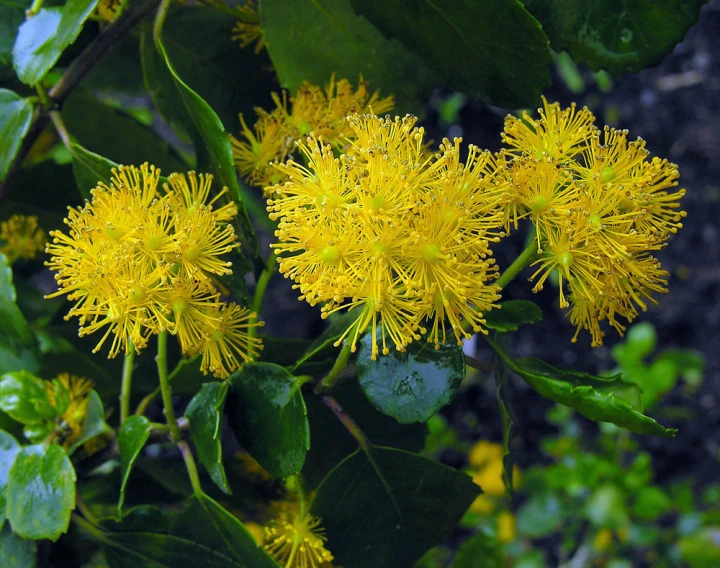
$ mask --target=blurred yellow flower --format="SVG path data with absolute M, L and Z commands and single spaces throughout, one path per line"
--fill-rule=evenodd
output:
M 497 540 L 502 543 L 512 542 L 516 537 L 516 529 L 515 516 L 511 513 L 507 511 L 503 511 L 497 515 Z
M 12 264 L 20 259 L 28 260 L 34 258 L 38 252 L 43 250 L 47 241 L 47 236 L 38 224 L 38 218 L 34 216 L 14 215 L 0 224 L 0 252 L 6 256 L 8 263 Z
M 241 47 L 244 48 L 255 42 L 254 53 L 259 53 L 265 46 L 264 36 L 259 23 L 259 18 L 256 0 L 247 0 L 244 5 L 237 7 L 237 10 L 242 13 L 242 19 L 236 22 L 233 28 L 232 40 L 238 41 Z
M 272 521 L 265 527 L 264 548 L 283 568 L 331 568 L 333 556 L 325 546 L 326 541 L 325 530 L 321 526 L 322 520 L 298 509 L 285 507 L 278 518 Z
M 54 381 L 47 383 L 48 391 L 52 398 L 57 392 L 56 382 L 61 385 L 68 402 L 67 407 L 57 419 L 58 425 L 56 432 L 58 436 L 58 442 L 65 447 L 69 447 L 79 439 L 83 431 L 87 416 L 90 392 L 94 386 L 92 382 L 81 378 L 64 373 L 58 375 Z
M 471 449 L 468 454 L 468 460 L 473 482 L 482 489 L 483 494 L 479 496 L 471 506 L 471 511 L 481 514 L 488 514 L 495 510 L 497 505 L 496 500 L 506 495 L 506 489 L 503 477 L 503 449 L 502 445 L 480 439 Z M 520 481 L 520 469 L 514 465 L 512 477 L 513 485 L 517 486 Z
M 159 170 L 145 163 L 142 167 L 122 166 L 114 170 L 111 185 L 100 183 L 92 192 L 92 199 L 81 209 L 70 209 L 67 221 L 69 232 L 54 231 L 46 250 L 53 257 L 46 264 L 55 271 L 59 290 L 47 297 L 65 295 L 75 303 L 66 316 L 80 318 L 80 336 L 103 331 L 95 352 L 112 336 L 109 356 L 114 357 L 121 349 L 127 354 L 132 347 L 137 351 L 145 347 L 151 335 L 167 331 L 177 336 L 184 355 L 203 354 L 202 370 L 223 378 L 257 355 L 261 346 L 259 340 L 249 337 L 247 330 L 256 324 L 245 308 L 220 301 L 220 295 L 212 284 L 211 276 L 231 274 L 228 254 L 239 245 L 230 221 L 238 212 L 234 203 L 217 206 L 217 200 L 226 190 L 210 198 L 211 175 L 171 174 L 162 192 L 158 190 Z
M 323 318 L 339 310 L 357 310 L 358 315 L 337 344 L 347 337 L 354 351 L 360 335 L 369 328 L 373 342 L 372 358 L 388 353 L 391 345 L 400 351 L 423 335 L 437 347 L 451 340 L 459 343 L 472 332 L 484 332 L 483 314 L 494 307 L 499 295 L 493 281 L 498 273 L 488 245 L 501 234 L 500 195 L 494 158 L 472 147 L 466 163 L 459 161 L 459 142 L 444 141 L 438 154 L 428 159 L 424 151 L 424 130 L 415 127 L 416 117 L 380 118 L 373 115 L 352 115 L 346 120 L 353 133 L 347 151 L 336 158 L 332 146 L 312 135 L 298 145 L 308 167 L 291 160 L 275 168 L 289 180 L 271 188 L 275 197 L 267 202 L 271 219 L 278 221 L 276 249 L 281 273 L 295 282 L 302 300 L 322 305 Z

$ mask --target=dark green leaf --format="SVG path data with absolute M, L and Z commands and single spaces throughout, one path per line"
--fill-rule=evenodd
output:
M 564 515 L 562 508 L 562 504 L 556 495 L 549 493 L 542 493 L 531 496 L 522 506 L 519 510 L 516 519 L 516 524 L 519 534 L 531 538 L 540 538 L 551 534 L 560 528 L 563 521 Z
M 242 564 L 238 563 L 206 546 L 187 540 L 167 535 L 144 532 L 105 532 L 94 535 L 102 542 L 108 564 L 112 568 L 175 568 L 247 568 Z
M 349 326 L 357 319 L 357 315 L 350 312 L 332 314 L 328 319 L 329 324 L 317 339 L 309 346 L 305 352 L 290 369 L 293 372 L 312 360 L 319 359 L 326 355 L 330 355 L 333 362 L 336 358 L 340 347 L 334 347 L 334 343 L 338 340 Z
M 25 19 L 24 11 L 19 4 L 15 6 L 0 4 L 0 65 L 7 65 L 11 63 L 12 59 L 12 50 L 17 34 L 18 28 Z
M 20 451 L 21 447 L 13 436 L 0 429 L 0 530 L 4 526 L 6 516 L 5 512 L 6 506 L 6 488 L 8 480 L 8 475 L 17 455 Z
M 96 391 L 92 390 L 89 396 L 89 400 L 86 417 L 80 437 L 75 441 L 68 451 L 70 455 L 79 447 L 88 441 L 103 434 L 112 432 L 112 430 L 105 420 L 105 412 L 102 401 Z
M 203 385 L 201 389 L 190 402 L 185 413 L 189 422 L 190 437 L 195 445 L 200 462 L 204 465 L 214 483 L 226 494 L 232 493 L 227 481 L 222 461 L 222 419 L 224 407 L 229 385 L 227 382 L 210 382 Z
M 523 324 L 533 324 L 542 321 L 542 310 L 534 302 L 519 300 L 510 300 L 502 303 L 500 309 L 492 310 L 484 315 L 487 328 L 503 332 L 517 331 Z
M 365 454 L 359 451 L 344 460 L 326 478 L 318 488 L 310 510 L 313 514 L 322 517 L 328 540 L 327 546 L 335 556 L 337 563 L 347 568 L 395 568 L 399 566 L 411 566 L 426 550 L 439 543 L 452 531 L 465 511 L 480 492 L 469 476 L 446 466 L 411 453 L 395 449 L 374 447 L 372 454 L 389 487 L 390 494 Z
M 371 405 L 361 390 L 357 381 L 353 378 L 341 382 L 334 387 L 332 394 L 345 411 L 357 424 L 372 444 L 378 446 L 388 446 L 418 453 L 424 448 L 429 427 L 424 423 L 400 424 L 395 419 L 380 412 Z M 348 456 L 358 448 L 357 442 L 341 424 L 338 419 L 328 407 L 314 395 L 308 394 L 305 398 L 311 432 L 311 448 L 307 455 L 302 474 L 309 487 L 316 487 L 322 480 L 340 461 Z
M 56 445 L 34 445 L 24 447 L 17 456 L 14 464 L 10 470 L 7 491 L 7 517 L 16 533 L 24 539 L 48 539 L 54 541 L 67 530 L 71 513 L 75 506 L 75 471 L 64 449 Z
M 228 395 L 227 406 L 230 425 L 243 446 L 271 475 L 284 479 L 299 472 L 302 468 L 306 453 L 310 446 L 310 435 L 306 408 L 300 389 L 302 382 L 291 375 L 285 368 L 269 363 L 250 363 L 229 378 L 231 389 Z
M 248 568 L 278 568 L 278 564 L 260 548 L 254 538 L 240 521 L 207 495 L 197 494 L 191 497 L 183 510 L 177 517 L 172 525 L 170 533 L 175 536 L 200 543 Z
M 70 96 L 64 104 L 62 110 L 62 116 L 69 131 L 84 148 L 105 157 L 119 164 L 140 166 L 145 161 L 161 169 L 166 175 L 172 172 L 180 172 L 188 169 L 185 163 L 175 155 L 174 151 L 150 128 L 140 123 L 132 116 L 119 109 L 112 108 L 102 103 L 90 93 L 79 91 Z
M 121 483 L 119 500 L 118 505 L 118 514 L 122 516 L 122 508 L 125 497 L 125 492 L 130 473 L 133 466 L 149 437 L 150 433 L 150 422 L 146 417 L 134 415 L 130 417 L 125 421 L 120 429 L 118 436 L 118 444 L 121 466 Z
M 517 0 L 498 0 L 491 2 L 460 0 L 447 0 L 435 2 L 429 0 L 413 2 L 412 7 L 400 0 L 351 0 L 359 14 L 374 23 L 388 37 L 397 38 L 416 53 L 423 57 L 428 65 L 447 86 L 484 99 L 498 106 L 514 107 L 535 103 L 544 89 L 550 85 L 549 66 L 552 60 L 547 39 L 538 23 Z
M 24 424 L 31 424 L 54 418 L 59 414 L 58 410 L 52 403 L 47 387 L 49 383 L 25 371 L 17 371 L 11 373 L 7 373 L 0 378 L 0 409 L 6 413 L 15 420 Z
M 426 342 L 417 342 L 412 344 L 402 353 L 393 350 L 387 355 L 381 355 L 375 361 L 371 360 L 371 352 L 372 334 L 366 334 L 361 341 L 357 362 L 358 379 L 361 387 L 372 404 L 382 412 L 393 417 L 401 423 L 424 422 L 440 409 L 452 401 L 465 375 L 465 360 L 462 348 L 456 344 L 441 345 L 438 350 Z
M 163 43 L 178 75 L 183 78 L 192 89 L 210 105 L 227 128 L 239 127 L 238 114 L 243 112 L 247 118 L 256 106 L 266 107 L 271 102 L 270 91 L 278 89 L 273 73 L 268 70 L 270 62 L 264 51 L 258 55 L 251 49 L 243 49 L 235 42 L 230 40 L 236 19 L 220 11 L 204 6 L 185 6 L 169 13 L 163 28 Z
M 142 47 L 143 72 L 148 90 L 158 108 L 169 121 L 180 123 L 188 132 L 194 144 L 198 160 L 198 168 L 202 171 L 212 171 L 220 184 L 227 187 L 238 205 L 239 211 L 238 219 L 235 226 L 246 257 L 244 267 L 235 261 L 235 269 L 241 273 L 247 273 L 257 257 L 257 239 L 244 204 L 234 167 L 230 140 L 222 123 L 213 109 L 192 89 L 183 80 L 176 71 L 161 41 L 153 45 L 151 34 L 149 30 L 143 35 Z
M 482 532 L 478 532 L 462 544 L 458 550 L 453 563 L 453 568 L 505 568 L 505 559 L 501 544 L 497 540 Z
M 0 528 L 0 557 L 2 560 L 4 568 L 35 568 L 36 564 L 36 543 L 32 541 L 22 539 L 13 533 L 9 525 Z
M 139 505 L 129 509 L 120 517 L 108 517 L 99 520 L 99 526 L 104 530 L 111 532 L 145 532 L 161 534 L 169 534 L 170 530 L 170 526 L 176 515 L 174 511 L 154 505 Z
M 497 384 L 496 395 L 501 416 L 503 440 L 503 469 L 502 476 L 504 485 L 509 498 L 512 499 L 513 495 L 513 477 L 514 461 L 510 446 L 511 442 L 512 431 L 514 424 L 511 414 L 512 402 L 508 388 L 508 367 L 501 361 L 497 362 L 501 366 L 496 375 L 496 382 Z
M 697 21 L 700 7 L 708 0 L 659 0 L 651 2 L 628 2 L 624 0 L 524 0 L 525 6 L 541 23 L 556 51 L 568 51 L 575 61 L 585 63 L 596 71 L 602 69 L 614 74 L 640 71 L 659 62 L 683 38 L 688 27 Z
M 36 344 L 34 336 L 25 318 L 16 304 L 16 295 L 11 267 L 8 265 L 6 257 L 0 253 L 0 373 L 23 370 L 30 372 L 37 372 L 38 368 L 35 350 Z
M 581 372 L 558 369 L 538 359 L 530 357 L 513 360 L 490 339 L 491 344 L 501 356 L 510 369 L 526 381 L 535 390 L 546 398 L 573 408 L 591 420 L 609 422 L 640 434 L 663 436 L 674 436 L 676 430 L 663 427 L 654 420 L 642 414 L 642 405 L 640 389 L 634 384 L 625 382 L 618 376 L 606 377 L 596 376 Z
M 20 26 L 13 50 L 14 66 L 21 81 L 28 85 L 33 86 L 39 82 L 55 64 L 64 50 L 74 42 L 82 29 L 84 23 L 94 10 L 98 0 L 68 0 L 63 8 L 43 8 L 34 16 L 28 19 Z
M 118 167 L 118 164 L 99 155 L 89 151 L 77 144 L 72 144 L 71 148 L 71 152 L 73 156 L 73 168 L 79 191 L 82 197 L 89 200 L 91 197 L 90 191 L 97 186 L 99 182 L 103 182 L 107 184 L 111 184 L 112 169 Z
M 401 113 L 421 108 L 432 81 L 431 74 L 422 59 L 408 51 L 399 41 L 384 38 L 375 27 L 354 12 L 350 0 L 264 0 L 260 5 L 261 22 L 269 52 L 283 88 L 294 91 L 305 81 L 320 85 L 327 84 L 332 74 L 356 83 L 360 75 L 369 81 L 373 89 L 379 89 L 383 96 L 394 95 Z
M 27 99 L 22 98 L 12 91 L 5 89 L 0 89 L 0 139 L 2 143 L 0 147 L 0 181 L 4 180 L 9 168 L 19 149 L 23 139 L 27 133 L 32 119 L 33 109 L 31 102 Z

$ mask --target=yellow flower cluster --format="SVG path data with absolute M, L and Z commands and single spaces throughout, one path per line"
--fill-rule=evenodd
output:
M 295 281 L 303 299 L 313 305 L 321 303 L 323 318 L 341 309 L 358 310 L 358 316 L 337 343 L 348 337 L 354 351 L 360 335 L 370 326 L 374 359 L 378 353 L 378 330 L 384 355 L 389 352 L 387 338 L 400 351 L 423 334 L 437 347 L 451 337 L 459 343 L 472 332 L 484 332 L 483 313 L 491 309 L 499 298 L 498 289 L 493 283 L 497 269 L 488 244 L 501 236 L 503 219 L 498 201 L 508 190 L 493 156 L 470 145 L 467 161 L 460 160 L 460 140 L 444 140 L 437 154 L 426 157 L 423 128 L 415 128 L 415 116 L 394 119 L 355 114 L 346 119 L 349 135 L 345 152 L 336 157 L 333 146 L 317 135 L 310 136 L 298 145 L 309 166 L 290 161 L 275 168 L 289 180 L 270 189 L 276 197 L 267 201 L 271 219 L 278 220 L 276 249 L 281 273 Z
M 332 568 L 333 555 L 325 547 L 326 538 L 325 531 L 321 526 L 321 519 L 302 511 L 297 507 L 286 507 L 281 510 L 279 517 L 271 522 L 265 527 L 264 548 L 283 568 Z
M 527 217 L 534 223 L 539 256 L 532 279 L 536 281 L 534 292 L 539 291 L 553 270 L 559 276 L 560 307 L 570 307 L 569 318 L 577 328 L 573 343 L 582 328 L 590 332 L 593 346 L 601 346 L 604 334 L 599 323 L 605 320 L 622 335 L 626 327 L 616 319 L 619 315 L 629 323 L 654 300 L 651 294 L 666 292 L 667 274 L 652 253 L 664 247 L 669 237 L 680 228 L 685 212 L 679 210 L 679 201 L 686 190 L 673 191 L 679 176 L 677 166 L 663 159 L 650 157 L 643 140 L 628 141 L 628 132 L 607 127 L 600 131 L 594 124 L 596 117 L 586 108 L 579 110 L 574 106 L 563 109 L 544 100 L 539 119 L 534 120 L 526 112 L 521 118 L 507 116 L 503 140 L 509 147 L 506 152 L 507 168 L 511 182 L 504 198 L 505 228 L 516 227 L 519 219 Z
M 92 192 L 92 199 L 80 209 L 70 208 L 67 220 L 69 232 L 54 231 L 46 250 L 52 257 L 47 265 L 55 271 L 60 289 L 48 298 L 65 294 L 75 303 L 65 318 L 79 317 L 81 337 L 105 329 L 94 351 L 98 351 L 110 335 L 113 339 L 109 356 L 114 357 L 122 348 L 127 355 L 133 346 L 138 351 L 145 347 L 151 335 L 167 331 L 177 336 L 184 354 L 190 356 L 202 352 L 201 370 L 222 378 L 256 356 L 261 346 L 260 341 L 246 333 L 255 320 L 255 314 L 234 303 L 223 302 L 213 283 L 213 277 L 232 273 L 226 255 L 239 245 L 231 221 L 238 211 L 233 201 L 216 208 L 216 202 L 226 189 L 210 199 L 212 176 L 174 173 L 169 176 L 163 192 L 158 189 L 160 171 L 145 163 L 142 167 L 122 166 L 114 170 L 111 184 L 100 183 Z
M 38 224 L 38 218 L 34 216 L 14 215 L 0 224 L 0 252 L 6 256 L 8 263 L 12 264 L 20 259 L 28 260 L 34 258 L 38 252 L 43 250 L 47 241 L 47 236 Z
M 259 23 L 259 17 L 256 0 L 248 0 L 243 6 L 237 7 L 237 10 L 243 14 L 242 19 L 236 22 L 233 28 L 232 40 L 238 41 L 241 47 L 244 48 L 255 42 L 254 53 L 259 53 L 265 45 L 264 36 Z
M 241 175 L 254 185 L 263 187 L 284 181 L 282 174 L 272 167 L 271 163 L 285 161 L 294 149 L 296 141 L 311 133 L 340 150 L 347 145 L 353 134 L 345 118 L 354 113 L 383 113 L 393 108 L 394 102 L 392 97 L 381 98 L 377 92 L 371 94 L 365 81 L 361 78 L 356 89 L 345 79 L 336 81 L 333 76 L 325 89 L 305 82 L 290 99 L 289 104 L 285 91 L 281 97 L 274 93 L 273 97 L 276 107 L 271 113 L 261 109 L 256 109 L 258 118 L 251 131 L 240 114 L 242 132 L 241 140 L 231 136 L 235 165 Z

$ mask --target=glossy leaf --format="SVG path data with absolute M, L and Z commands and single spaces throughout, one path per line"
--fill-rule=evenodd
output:
M 364 453 L 359 451 L 342 461 L 326 478 L 318 488 L 311 507 L 312 514 L 322 517 L 327 533 L 327 546 L 335 556 L 337 564 L 350 568 L 411 566 L 426 550 L 439 543 L 451 532 L 480 491 L 469 476 L 439 463 L 405 451 L 388 448 L 373 447 L 372 454 L 387 483 L 386 487 Z
M 345 78 L 355 84 L 361 74 L 370 83 L 372 89 L 379 89 L 382 96 L 394 95 L 400 115 L 413 109 L 422 110 L 422 102 L 432 85 L 431 74 L 421 58 L 413 54 L 397 40 L 385 38 L 374 26 L 354 12 L 350 0 L 264 0 L 260 5 L 261 25 L 264 31 L 267 47 L 283 88 L 293 91 L 305 81 L 320 85 L 326 84 L 333 73 L 338 78 Z
M 278 564 L 259 546 L 254 538 L 240 521 L 211 498 L 203 494 L 195 494 L 188 501 L 173 523 L 170 531 L 172 535 L 200 543 L 248 568 L 278 568 Z
M 112 169 L 118 167 L 118 164 L 84 148 L 77 144 L 71 144 L 71 153 L 73 157 L 73 169 L 80 194 L 84 199 L 91 199 L 90 191 L 97 186 L 99 182 L 110 184 L 112 175 Z
M 36 15 L 28 19 L 20 26 L 13 50 L 14 66 L 21 81 L 30 86 L 36 85 L 56 63 L 65 49 L 75 41 L 88 17 L 92 14 L 99 0 L 68 0 L 62 8 L 53 7 L 41 9 Z
M 3 568 L 35 568 L 36 564 L 36 543 L 30 540 L 25 540 L 13 533 L 10 525 L 3 526 L 5 527 L 0 526 L 0 556 Z
M 500 309 L 491 310 L 484 315 L 487 328 L 502 332 L 517 331 L 522 325 L 529 324 L 533 324 L 542 321 L 542 310 L 533 302 L 521 300 L 509 300 L 502 303 Z
M 514 107 L 535 103 L 544 89 L 550 85 L 549 65 L 552 61 L 547 38 L 538 23 L 517 0 L 498 0 L 491 2 L 464 0 L 445 0 L 441 2 L 426 0 L 409 3 L 399 0 L 351 0 L 358 14 L 367 18 L 389 38 L 396 38 L 424 59 L 437 76 L 447 87 L 465 92 L 499 106 Z
M 102 402 L 97 392 L 93 389 L 89 395 L 89 400 L 87 412 L 82 431 L 79 437 L 67 451 L 71 455 L 78 448 L 88 441 L 105 433 L 109 433 L 113 431 L 105 420 L 105 410 Z
M 462 544 L 457 551 L 453 564 L 453 568 L 505 568 L 505 557 L 501 545 L 497 540 L 482 532 L 478 532 L 464 542 Z
M 197 156 L 198 170 L 215 173 L 218 184 L 227 187 L 238 205 L 239 213 L 235 227 L 246 257 L 243 267 L 236 259 L 234 268 L 241 273 L 247 272 L 257 256 L 257 239 L 242 199 L 241 191 L 234 167 L 230 140 L 221 121 L 213 109 L 179 76 L 160 38 L 154 45 L 148 30 L 143 37 L 142 44 L 143 72 L 148 90 L 159 109 L 170 122 L 179 122 L 187 130 L 193 142 Z
M 525 8 L 539 20 L 555 51 L 568 51 L 575 61 L 585 63 L 595 71 L 603 69 L 613 74 L 640 71 L 659 62 L 684 36 L 688 28 L 697 21 L 700 8 L 707 0 L 657 0 L 650 2 L 628 2 L 620 0 L 524 0 Z
M 423 450 L 428 432 L 428 426 L 424 423 L 400 424 L 393 418 L 380 412 L 372 406 L 354 378 L 339 382 L 333 389 L 332 395 L 344 410 L 358 425 L 371 444 L 378 446 L 387 446 L 414 452 Z M 342 425 L 334 414 L 322 401 L 309 392 L 305 398 L 311 434 L 311 445 L 301 474 L 309 488 L 315 488 L 331 470 L 342 460 L 357 450 L 359 444 Z
M 84 148 L 119 164 L 140 166 L 144 161 L 159 167 L 166 176 L 172 172 L 181 172 L 190 168 L 176 155 L 167 142 L 163 141 L 152 129 L 137 121 L 134 117 L 120 109 L 111 108 L 86 91 L 76 91 L 63 103 L 62 114 L 67 129 Z
M 71 513 L 75 506 L 75 489 L 76 473 L 63 447 L 55 445 L 45 446 L 41 444 L 23 447 L 10 470 L 7 491 L 7 517 L 16 533 L 23 538 L 37 540 L 42 539 L 57 540 L 68 528 Z
M 54 418 L 59 414 L 58 409 L 53 405 L 48 388 L 49 383 L 25 371 L 17 371 L 11 373 L 7 373 L 0 378 L 0 408 L 12 418 L 17 421 L 24 424 L 31 424 Z
M 428 342 L 417 342 L 412 344 L 402 353 L 393 350 L 387 355 L 381 355 L 374 362 L 371 358 L 372 334 L 366 334 L 361 341 L 357 362 L 357 372 L 360 385 L 370 401 L 377 409 L 402 423 L 425 422 L 441 408 L 452 401 L 465 375 L 465 363 L 463 349 L 455 344 L 442 345 L 437 350 Z
M 0 139 L 2 143 L 0 147 L 0 181 L 4 180 L 12 162 L 15 157 L 26 134 L 29 129 L 33 112 L 33 108 L 30 101 L 19 96 L 12 91 L 5 89 L 0 89 Z
M 227 409 L 231 427 L 245 449 L 273 476 L 285 479 L 301 470 L 310 444 L 310 434 L 306 408 L 300 389 L 302 382 L 291 375 L 285 368 L 269 363 L 250 363 L 229 378 L 231 389 L 227 399 Z
M 599 377 L 576 371 L 560 370 L 538 359 L 532 358 L 523 358 L 509 362 L 509 367 L 539 393 L 546 398 L 573 408 L 591 420 L 609 422 L 640 434 L 663 436 L 674 436 L 676 430 L 663 427 L 653 419 L 643 415 L 639 388 L 635 385 L 624 381 L 618 377 Z
M 214 483 L 226 494 L 232 493 L 227 481 L 222 461 L 222 420 L 225 401 L 228 392 L 229 382 L 207 382 L 190 402 L 185 413 L 188 419 L 190 436 L 196 448 L 200 462 L 204 465 Z
M 121 427 L 118 436 L 118 447 L 120 456 L 121 470 L 121 483 L 119 500 L 118 505 L 118 514 L 122 516 L 122 509 L 125 497 L 125 492 L 132 468 L 149 437 L 150 433 L 151 423 L 146 417 L 134 415 L 128 418 Z
M 0 429 L 0 530 L 3 527 L 6 516 L 5 512 L 6 506 L 6 488 L 8 480 L 8 475 L 17 455 L 20 451 L 21 447 L 13 436 Z

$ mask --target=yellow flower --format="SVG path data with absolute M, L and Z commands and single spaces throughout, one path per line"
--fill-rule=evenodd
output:
M 264 549 L 284 568 L 330 568 L 333 556 L 325 546 L 326 538 L 325 531 L 321 526 L 322 519 L 293 509 L 285 509 L 281 516 L 265 527 Z
M 245 4 L 236 9 L 243 13 L 243 19 L 235 23 L 231 39 L 238 41 L 241 47 L 244 48 L 256 41 L 254 51 L 257 55 L 265 45 L 264 36 L 260 26 L 256 0 L 248 0 Z
M 55 381 L 48 382 L 48 390 L 52 396 L 56 388 L 55 384 L 56 380 L 63 388 L 69 399 L 69 404 L 62 414 L 57 418 L 58 426 L 56 430 L 58 437 L 58 442 L 65 447 L 69 447 L 80 438 L 86 421 L 89 402 L 89 396 L 94 384 L 86 379 L 64 373 L 57 376 Z
M 585 107 L 578 111 L 574 102 L 569 108 L 561 110 L 559 103 L 550 103 L 543 97 L 543 108 L 538 109 L 540 119 L 533 119 L 527 112 L 523 112 L 521 118 L 510 115 L 506 118 L 504 131 L 501 136 L 503 141 L 510 147 L 509 152 L 513 154 L 523 154 L 535 159 L 546 159 L 550 161 L 560 161 L 574 157 L 581 152 L 593 134 L 595 116 Z
M 605 552 L 609 550 L 613 543 L 613 535 L 612 531 L 606 528 L 601 528 L 596 534 L 593 540 L 593 545 L 596 550 L 600 552 Z
M 5 255 L 9 264 L 12 264 L 19 259 L 31 259 L 35 257 L 38 252 L 43 250 L 47 241 L 47 236 L 43 230 L 38 226 L 38 218 L 34 216 L 14 215 L 6 221 L 0 222 L 0 240 L 3 244 L 0 247 L 0 253 Z
M 92 192 L 92 200 L 81 209 L 70 209 L 67 221 L 69 232 L 54 231 L 47 252 L 53 256 L 47 264 L 55 271 L 59 289 L 48 298 L 66 294 L 74 304 L 65 318 L 79 317 L 81 336 L 104 330 L 95 352 L 112 336 L 109 356 L 113 357 L 122 349 L 127 355 L 132 345 L 137 352 L 146 347 L 150 335 L 167 332 L 177 336 L 183 353 L 188 356 L 203 352 L 204 369 L 223 377 L 240 366 L 238 358 L 247 362 L 259 352 L 259 340 L 246 340 L 242 331 L 258 324 L 238 315 L 239 306 L 226 306 L 213 284 L 210 276 L 231 274 L 230 263 L 224 256 L 239 245 L 232 226 L 227 223 L 237 214 L 237 205 L 230 203 L 215 208 L 218 198 L 226 193 L 226 188 L 211 197 L 212 175 L 170 174 L 163 192 L 158 192 L 159 170 L 145 163 L 141 168 L 122 166 L 114 170 L 111 185 L 100 184 Z
M 259 117 L 252 130 L 247 125 L 241 113 L 239 117 L 242 129 L 242 141 L 230 135 L 235 166 L 240 174 L 253 184 L 262 187 L 281 181 L 283 179 L 272 169 L 271 162 L 284 160 L 291 148 L 294 141 L 282 114 L 278 112 L 268 113 L 258 108 Z
M 502 543 L 512 542 L 516 537 L 516 531 L 515 516 L 511 513 L 507 511 L 502 511 L 497 517 L 497 540 Z
M 372 358 L 389 352 L 390 344 L 400 351 L 427 332 L 427 340 L 438 346 L 453 337 L 456 342 L 470 335 L 462 325 L 476 332 L 484 329 L 483 313 L 493 308 L 499 296 L 492 282 L 497 270 L 487 244 L 501 234 L 499 207 L 501 193 L 494 158 L 472 147 L 467 163 L 459 162 L 459 142 L 444 141 L 441 152 L 428 158 L 424 150 L 423 130 L 415 127 L 416 117 L 384 119 L 371 115 L 352 115 L 346 120 L 352 132 L 346 153 L 336 157 L 332 147 L 314 134 L 298 145 L 309 166 L 305 167 L 291 160 L 275 168 L 289 180 L 270 188 L 275 197 L 267 202 L 271 218 L 278 221 L 276 250 L 281 273 L 295 281 L 301 298 L 312 304 L 322 304 L 323 318 L 339 310 L 357 310 L 358 316 L 337 343 L 347 338 L 354 351 L 360 335 L 369 328 L 372 338 Z
M 472 447 L 468 455 L 469 466 L 473 475 L 473 482 L 482 489 L 483 494 L 478 497 L 471 508 L 472 511 L 481 514 L 491 513 L 495 508 L 497 499 L 502 497 L 507 493 L 503 477 L 503 446 L 482 439 Z M 514 465 L 512 476 L 514 486 L 520 482 L 520 470 Z
M 100 0 L 97 5 L 97 14 L 104 22 L 109 23 L 115 20 L 121 5 L 121 0 Z

